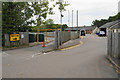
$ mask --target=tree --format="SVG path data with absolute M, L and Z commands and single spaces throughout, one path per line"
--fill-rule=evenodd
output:
M 44 24 L 45 24 L 45 28 L 48 29 L 53 29 L 53 25 L 54 23 L 52 19 L 47 19 L 49 20 L 46 20 Z
M 28 20 L 34 15 L 32 15 L 33 11 L 30 7 L 28 2 L 3 2 L 2 5 L 2 9 L 3 7 L 2 12 L 2 22 L 3 30 L 3 34 L 6 33 L 11 33 L 20 31 L 27 30 L 30 28 L 27 26 L 31 24 L 35 22 L 31 20 L 32 21 Z
M 53 14 L 52 10 L 53 8 L 52 7 L 48 7 L 49 1 L 47 0 L 40 0 L 40 2 L 32 2 L 31 6 L 34 10 L 34 11 L 33 15 L 36 16 L 36 23 L 35 23 L 38 27 L 38 25 L 42 25 L 44 21 L 44 18 L 45 20 L 48 14 Z
M 65 24 L 64 23 L 62 28 L 64 29 L 62 29 L 63 31 L 67 28 L 69 27 Z
M 48 7 L 49 3 L 49 1 L 47 0 L 40 0 L 40 2 L 3 2 L 2 5 L 2 9 L 3 7 L 2 11 L 3 15 L 2 16 L 2 22 L 3 30 L 3 34 L 7 33 L 11 34 L 10 33 L 22 31 L 28 30 L 32 27 L 28 27 L 32 24 L 36 24 L 38 26 L 43 26 L 45 22 L 45 20 L 48 14 L 53 14 L 53 11 L 52 11 L 55 6 L 56 5 L 58 5 L 56 1 L 56 4 L 55 4 L 54 3 L 52 7 Z M 64 7 L 66 6 L 64 3 L 62 4 L 63 6 L 62 10 L 66 10 L 65 9 Z M 33 16 L 37 16 L 36 17 L 35 21 L 33 18 L 32 20 Z
M 107 19 L 95 20 L 92 22 L 92 26 L 95 26 L 100 27 L 105 24 L 109 22 L 116 21 L 116 20 L 120 20 L 120 13 L 116 14 L 118 15 L 112 16 L 111 16 Z
M 67 1 L 62 0 L 58 0 L 56 3 L 56 5 L 59 5 L 59 10 L 61 11 L 65 11 L 66 10 L 65 7 L 69 5 Z
M 58 3 L 53 0 L 49 1 L 47 0 L 40 0 L 40 2 L 3 2 L 2 5 L 2 9 L 3 7 L 2 12 L 3 12 L 2 15 L 2 19 L 3 17 L 2 22 L 3 30 L 3 34 L 7 33 L 11 34 L 10 33 L 16 32 L 23 31 L 31 29 L 32 28 L 28 26 L 31 26 L 31 24 L 36 24 L 38 26 L 43 26 L 45 21 L 48 14 L 53 14 L 54 12 L 52 11 L 55 6 L 59 4 L 55 4 Z M 50 7 L 49 8 L 49 3 L 52 1 L 53 3 L 53 1 L 56 3 L 54 4 Z M 63 2 L 63 8 L 61 9 L 66 9 L 64 8 L 65 6 L 65 4 Z M 33 19 L 33 17 L 36 17 L 36 19 Z
M 17 28 L 18 27 L 22 24 L 23 20 L 21 20 L 21 18 L 23 14 L 21 14 L 22 6 L 23 8 L 24 4 L 18 3 L 9 2 L 6 2 L 2 3 L 2 9 L 3 7 L 2 12 L 3 16 L 2 14 L 2 19 L 3 33 L 7 33 L 14 32 Z

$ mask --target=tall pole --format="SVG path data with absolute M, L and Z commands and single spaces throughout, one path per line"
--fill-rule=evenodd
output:
M 73 26 L 73 9 L 72 11 L 72 28 Z
M 70 13 L 68 9 L 68 26 L 70 26 Z
M 77 12 L 77 29 L 78 37 L 79 39 L 79 35 L 78 24 L 78 9 Z
M 60 41 L 60 45 L 62 45 L 62 0 L 60 0 L 60 9 L 61 7 L 60 11 L 61 23 L 61 32 Z
M 78 30 L 78 9 L 77 11 L 77 32 Z
M 62 11 L 60 11 L 61 18 L 60 16 L 61 20 L 60 18 L 61 22 L 60 21 L 61 24 L 61 32 L 62 30 Z

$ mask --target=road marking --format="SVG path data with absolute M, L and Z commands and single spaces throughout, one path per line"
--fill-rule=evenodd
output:
M 65 48 L 59 50 L 66 50 L 74 48 L 79 46 L 83 44 L 83 42 L 81 40 L 80 43 L 76 45 Z
M 9 55 L 5 52 L 2 52 L 2 54 L 4 54 Z
M 10 54 L 5 53 L 7 52 L 2 52 L 2 55 L 1 53 L 2 57 L 5 57 L 9 55 Z
M 44 53 L 42 54 L 46 54 L 48 53 Z
M 43 54 L 41 53 L 35 53 L 37 54 L 33 54 L 32 57 L 33 58 L 37 55 Z
M 29 56 L 31 57 L 26 58 L 26 60 L 29 60 L 33 58 L 38 55 L 41 55 L 43 53 L 38 53 L 34 54 Z

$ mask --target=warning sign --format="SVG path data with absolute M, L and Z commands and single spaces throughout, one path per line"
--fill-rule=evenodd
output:
M 18 34 L 11 34 L 10 37 L 10 41 L 16 41 L 20 40 L 20 35 Z

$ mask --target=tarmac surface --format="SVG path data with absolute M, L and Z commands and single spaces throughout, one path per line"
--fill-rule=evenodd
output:
M 113 68 L 111 68 L 109 64 L 106 60 L 107 50 L 107 38 L 105 37 L 99 37 L 95 35 L 87 35 L 87 36 L 80 40 L 84 43 L 80 45 L 80 46 L 66 50 L 53 51 L 51 52 L 40 55 L 36 55 L 34 54 L 39 54 L 41 49 L 43 49 L 39 46 L 37 46 L 28 48 L 12 50 L 3 52 L 3 70 L 3 78 L 118 78 L 118 75 Z

